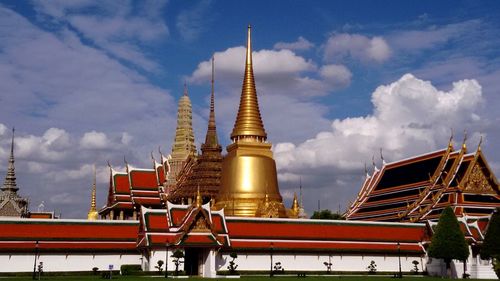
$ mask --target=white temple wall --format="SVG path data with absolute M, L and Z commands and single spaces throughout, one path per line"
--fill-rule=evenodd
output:
M 175 249 L 169 249 L 168 252 L 168 261 L 169 262 L 165 263 L 166 259 L 166 253 L 165 249 L 161 249 L 156 250 L 151 250 L 150 253 L 149 261 L 145 258 L 143 258 L 143 260 L 142 267 L 143 271 L 158 271 L 158 269 L 154 267 L 157 266 L 157 262 L 161 259 L 164 263 L 162 267 L 164 271 L 167 265 L 169 271 L 174 271 L 175 269 L 175 265 L 173 261 L 174 258 L 171 257 Z M 179 270 L 184 270 L 184 263 L 179 265 Z M 183 262 L 184 261 L 183 257 L 182 259 L 179 259 Z
M 324 264 L 324 262 L 332 263 L 331 271 L 359 271 L 361 272 L 368 271 L 368 266 L 373 259 L 377 266 L 377 271 L 394 272 L 399 272 L 399 263 L 398 256 L 370 255 L 345 255 L 334 254 L 330 255 L 326 254 L 285 254 L 279 253 L 273 255 L 273 267 L 276 262 L 280 262 L 285 271 L 326 271 L 327 267 Z M 271 267 L 270 253 L 263 254 L 255 253 L 238 253 L 238 258 L 234 261 L 238 266 L 237 270 L 242 271 L 269 271 Z M 416 259 L 419 263 L 419 271 L 422 272 L 425 260 L 419 256 L 411 256 L 401 255 L 401 267 L 403 272 L 410 272 L 415 266 L 411 263 Z M 216 256 L 216 263 L 217 271 L 226 271 L 230 261 L 232 260 L 228 253 L 223 253 Z
M 98 267 L 100 271 L 109 269 L 109 265 L 113 265 L 113 270 L 119 270 L 122 264 L 141 264 L 141 255 L 137 254 L 108 254 L 104 253 L 88 254 L 63 254 L 47 254 L 41 253 L 37 259 L 37 267 L 39 262 L 43 262 L 43 271 L 48 272 L 54 272 L 58 271 L 62 272 L 71 271 L 92 271 L 92 267 Z M 0 272 L 32 272 L 34 264 L 34 254 L 0 254 Z

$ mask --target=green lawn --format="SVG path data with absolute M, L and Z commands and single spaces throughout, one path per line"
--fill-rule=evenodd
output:
M 278 281 L 325 281 L 329 280 L 348 281 L 354 281 L 358 280 L 369 281 L 395 281 L 395 278 L 378 276 L 311 276 L 304 278 L 299 278 L 294 276 L 286 277 L 286 276 L 270 278 L 266 276 L 245 276 L 239 279 L 227 279 L 223 278 L 211 279 L 208 280 L 227 281 L 236 280 L 247 281 L 271 281 L 269 280 Z M 59 280 L 57 281 L 68 280 L 82 281 L 89 280 L 107 280 L 105 279 L 101 279 L 100 276 L 62 276 L 58 277 L 44 277 L 40 280 Z M 114 276 L 113 280 L 135 281 L 154 280 L 165 280 L 160 276 L 149 277 L 143 276 Z M 415 277 L 405 276 L 403 281 L 444 281 L 449 279 L 429 277 Z M 31 281 L 32 281 L 31 277 L 0 277 L 0 280 Z M 179 281 L 183 280 L 190 281 L 203 279 L 201 278 L 190 278 L 188 279 L 178 279 Z M 177 279 L 169 279 L 173 281 Z

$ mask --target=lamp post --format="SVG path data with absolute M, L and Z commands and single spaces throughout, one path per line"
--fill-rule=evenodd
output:
M 272 242 L 271 241 L 270 248 L 270 263 L 271 261 L 270 266 L 270 277 L 273 277 L 273 246 L 274 246 Z
M 36 268 L 38 252 L 39 241 L 37 239 L 35 246 L 35 252 L 34 263 L 32 279 L 35 280 L 36 278 Z
M 402 278 L 401 262 L 401 255 L 400 242 L 397 242 L 398 254 L 399 269 L 399 273 L 398 278 Z
M 165 268 L 165 278 L 168 278 L 168 257 L 169 243 L 167 240 L 166 245 L 166 253 Z

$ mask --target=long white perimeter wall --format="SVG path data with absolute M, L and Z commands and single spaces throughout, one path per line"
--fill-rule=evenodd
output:
M 368 267 L 371 261 L 375 261 L 377 271 L 394 272 L 399 272 L 399 260 L 398 256 L 369 255 L 358 255 L 298 254 L 285 254 L 277 253 L 273 255 L 273 267 L 276 262 L 280 262 L 285 271 L 326 271 L 326 267 L 323 262 L 332 263 L 331 271 L 368 271 Z M 243 271 L 248 270 L 255 271 L 270 270 L 271 266 L 271 257 L 269 253 L 265 254 L 251 253 L 238 253 L 238 258 L 234 261 L 238 266 L 237 270 Z M 401 258 L 401 266 L 402 270 L 407 272 L 413 269 L 412 261 L 417 260 L 419 263 L 419 271 L 422 271 L 422 267 L 426 261 L 419 256 L 403 256 Z M 230 261 L 232 260 L 228 252 L 217 256 L 216 261 L 217 271 L 226 271 Z
M 69 254 L 42 254 L 37 257 L 37 266 L 39 262 L 43 262 L 43 269 L 45 272 L 54 271 L 91 271 L 93 267 L 97 267 L 101 270 L 107 270 L 109 265 L 113 265 L 113 270 L 119 270 L 122 264 L 141 264 L 141 254 L 102 254 L 98 253 L 94 254 L 77 254 L 73 253 Z M 0 272 L 29 272 L 33 271 L 35 255 L 33 254 L 0 254 Z

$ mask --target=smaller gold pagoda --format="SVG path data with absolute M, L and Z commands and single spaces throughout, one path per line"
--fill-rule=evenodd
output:
M 88 220 L 98 220 L 99 215 L 97 210 L 96 207 L 96 169 L 94 164 L 93 173 L 93 181 L 91 195 L 91 204 L 90 209 L 87 216 Z
M 250 217 L 283 217 L 287 216 L 278 187 L 276 166 L 271 149 L 272 143 L 266 142 L 267 137 L 261 117 L 254 78 L 252 60 L 251 35 L 251 27 L 248 25 L 246 59 L 244 76 L 238 113 L 231 136 L 232 143 L 227 148 L 227 154 L 223 160 L 222 169 L 221 188 L 216 200 L 215 209 L 223 209 L 226 215 Z

